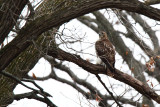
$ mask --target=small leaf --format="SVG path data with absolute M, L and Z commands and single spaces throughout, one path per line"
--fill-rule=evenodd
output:
M 121 23 L 118 21 L 117 20 L 115 24 L 119 25 Z
M 152 56 L 150 59 L 150 63 L 152 66 L 155 62 Z
M 134 67 L 132 67 L 131 69 L 132 73 L 134 71 Z
M 35 74 L 33 73 L 32 72 L 32 76 L 35 80 L 37 78 Z
M 157 62 L 155 62 L 153 57 L 151 57 L 149 62 L 146 63 L 146 66 L 149 71 L 154 72 L 155 68 L 155 63 Z
M 150 71 L 151 68 L 150 63 L 146 63 L 146 66 L 149 71 Z
M 98 101 L 98 102 L 102 100 L 102 98 L 96 94 L 96 101 Z
M 151 85 L 153 88 L 153 83 L 151 81 Z
M 142 107 L 148 107 L 150 106 L 146 104 L 142 104 Z
M 126 55 L 128 55 L 128 51 L 126 51 Z

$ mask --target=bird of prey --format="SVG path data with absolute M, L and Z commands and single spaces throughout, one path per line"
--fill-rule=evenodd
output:
M 114 66 L 115 62 L 115 50 L 112 44 L 109 40 L 106 33 L 103 31 L 102 30 L 99 34 L 99 39 L 95 44 L 96 53 L 97 55 L 102 61 L 105 65 L 105 68 L 108 67 L 110 71 L 114 72 L 115 70 Z

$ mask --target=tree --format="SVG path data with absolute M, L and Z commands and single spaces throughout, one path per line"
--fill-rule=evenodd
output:
M 148 5 L 149 4 L 155 4 L 148 1 L 146 3 L 135 0 L 130 1 L 126 0 L 112 1 L 114 0 L 45 0 L 35 4 L 28 0 L 17 0 L 11 1 L 1 0 L 0 4 L 1 8 L 0 13 L 2 17 L 0 19 L 1 25 L 0 30 L 1 34 L 0 41 L 1 46 L 0 55 L 0 85 L 1 89 L 0 94 L 0 103 L 2 107 L 11 104 L 15 100 L 19 100 L 24 98 L 35 99 L 45 103 L 49 106 L 57 106 L 49 100 L 50 94 L 44 91 L 39 85 L 34 82 L 36 80 L 42 80 L 53 79 L 67 84 L 74 88 L 86 97 L 86 99 L 99 101 L 100 106 L 109 106 L 108 100 L 115 101 L 118 105 L 129 104 L 135 106 L 140 106 L 146 104 L 152 107 L 154 106 L 153 99 L 156 103 L 160 103 L 160 98 L 154 88 L 149 86 L 145 74 L 150 76 L 159 82 L 160 79 L 158 78 L 160 65 L 159 64 L 159 42 L 156 33 L 144 18 L 146 16 L 156 21 L 156 26 L 158 26 L 158 21 L 160 21 L 160 10 Z M 102 66 L 97 64 L 94 64 L 87 59 L 82 58 L 84 51 L 82 50 L 78 51 L 73 48 L 69 48 L 67 44 L 71 45 L 75 43 L 84 43 L 84 38 L 76 38 L 76 35 L 72 36 L 68 36 L 62 31 L 58 32 L 59 26 L 75 18 L 90 28 L 97 33 L 102 30 L 109 34 L 109 39 L 114 45 L 117 52 L 127 64 L 134 77 L 120 70 L 116 69 L 116 72 L 113 74 Z M 102 80 L 98 74 L 107 75 L 123 83 L 128 85 L 143 96 L 142 101 L 136 102 L 135 97 L 137 96 L 132 96 L 128 99 L 123 96 L 115 96 L 105 85 L 106 80 Z M 82 79 L 75 75 L 71 68 L 65 65 L 63 61 L 71 62 L 77 65 L 87 72 L 96 75 L 96 76 L 100 82 L 110 94 L 103 95 L 99 89 L 92 84 Z M 42 56 L 51 64 L 52 69 L 50 75 L 42 78 L 35 75 L 29 76 L 27 74 L 35 65 Z M 134 52 L 127 46 L 121 36 L 128 38 L 138 46 L 143 51 L 140 56 L 148 58 L 144 64 L 134 56 Z M 113 24 L 110 19 L 105 16 L 99 9 L 109 10 L 117 16 L 119 20 L 115 19 L 117 24 L 120 23 L 124 26 L 127 32 L 120 31 L 115 29 Z M 138 34 L 131 19 L 140 26 L 147 35 L 153 45 L 153 49 L 147 44 L 142 36 Z M 18 83 L 32 90 L 31 92 L 17 95 L 12 92 Z M 55 73 L 56 69 L 66 72 L 73 80 L 73 82 L 59 76 Z M 32 82 L 38 89 L 33 88 L 24 84 L 23 82 Z M 13 37 L 13 40 L 6 44 L 8 37 Z M 90 91 L 87 92 L 82 89 L 79 85 L 83 86 Z M 65 50 L 62 46 L 66 46 L 70 51 Z M 95 18 L 91 17 L 86 13 L 91 13 Z M 28 15 L 23 15 L 24 11 Z M 97 59 L 94 55 L 93 60 Z M 151 86 L 154 86 L 151 81 Z M 39 93 L 42 97 L 38 96 Z

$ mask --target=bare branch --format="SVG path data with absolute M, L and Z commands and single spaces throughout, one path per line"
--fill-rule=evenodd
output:
M 101 79 L 99 75 L 97 73 L 96 76 L 100 82 L 105 88 L 107 91 L 111 96 L 116 103 L 119 107 L 122 107 L 117 100 L 118 99 L 114 99 L 116 98 L 114 97 L 112 92 L 109 90 Z
M 64 60 L 67 61 L 72 62 L 83 68 L 85 70 L 89 72 L 94 74 L 98 74 L 100 73 L 105 74 L 111 76 L 110 72 L 108 71 L 106 72 L 105 68 L 99 65 L 95 65 L 89 62 L 82 59 L 81 57 L 74 54 L 71 54 L 64 51 L 60 49 L 56 48 L 57 49 L 49 49 L 48 51 L 48 55 L 49 55 L 60 60 Z M 159 98 L 160 99 L 159 95 L 154 92 L 150 87 L 144 84 L 140 81 L 134 78 L 129 75 L 122 72 L 118 70 L 116 70 L 116 72 L 114 74 L 113 78 L 114 78 L 129 85 L 142 94 L 148 98 L 151 99 L 155 100 L 158 103 L 160 103 L 160 102 Z
M 144 2 L 148 5 L 150 5 L 159 4 L 160 2 L 160 0 L 147 0 Z
M 45 103 L 49 106 L 52 107 L 58 107 L 56 105 L 51 102 L 48 98 L 43 98 L 37 95 L 38 94 L 40 94 L 35 91 L 33 91 L 31 92 L 20 94 L 18 94 L 14 95 L 14 100 L 20 100 L 26 98 L 30 99 L 34 99 Z M 46 96 L 47 96 L 47 95 L 46 94 Z
M 39 36 L 41 34 L 47 30 L 52 29 L 50 28 L 58 26 L 74 18 L 81 16 L 85 14 L 99 9 L 106 8 L 116 8 L 123 9 L 129 11 L 136 12 L 147 16 L 156 20 L 160 20 L 160 10 L 157 9 L 146 5 L 136 0 L 129 1 L 127 0 L 114 1 L 112 0 L 88 0 L 81 0 L 79 1 L 73 2 L 69 1 L 65 1 L 66 3 L 64 4 L 71 4 L 65 6 L 63 5 L 59 7 L 53 13 L 49 14 L 46 15 L 46 14 L 41 17 L 39 17 L 32 21 L 28 24 L 20 31 L 18 36 L 11 42 L 5 47 L 2 50 L 0 54 L 0 71 L 2 71 L 15 57 L 21 53 L 21 51 L 26 49 L 30 44 L 28 41 L 32 40 L 30 39 L 36 40 Z M 60 14 L 57 13 L 61 12 L 60 13 Z M 12 54 L 9 53 L 12 52 Z
M 93 20 L 89 18 L 84 16 L 79 17 L 77 19 L 82 23 L 86 25 L 92 29 L 97 32 L 99 32 L 97 28 L 94 24 L 92 24 L 90 20 Z
M 113 98 L 112 97 L 107 95 L 103 95 L 98 91 L 96 87 L 95 87 L 91 84 L 89 83 L 85 80 L 80 79 L 67 67 L 61 63 L 58 64 L 57 62 L 54 62 L 54 67 L 55 67 L 69 74 L 72 79 L 73 79 L 74 83 L 72 82 L 57 76 L 57 74 L 56 76 L 54 69 L 48 76 L 42 77 L 38 77 L 34 78 L 29 76 L 27 78 L 35 80 L 43 81 L 46 80 L 51 79 L 51 78 L 60 82 L 65 83 L 71 86 L 77 90 L 79 92 L 87 98 L 85 99 L 95 100 L 96 98 L 96 92 L 97 94 L 97 95 L 101 97 L 103 100 L 99 103 L 103 105 L 108 105 L 105 103 L 109 100 L 113 100 Z M 140 103 L 136 102 L 132 100 L 129 100 L 125 98 L 121 97 L 122 98 L 116 97 L 114 98 L 117 99 L 124 104 L 130 104 L 134 106 L 140 107 Z M 86 92 L 80 88 L 77 84 L 81 85 L 87 88 L 91 93 Z M 97 92 L 94 91 L 97 90 Z
M 153 30 L 152 29 L 145 20 L 143 20 L 141 16 L 137 14 L 129 12 L 127 12 L 130 16 L 131 14 L 131 16 L 136 22 L 140 24 L 143 29 L 148 35 L 150 37 L 154 47 L 154 53 L 157 53 L 159 50 L 159 43 L 158 39 L 156 35 L 156 32 Z
M 128 32 L 125 36 L 129 38 L 139 45 L 144 52 L 150 57 L 154 55 L 154 53 L 151 49 L 143 40 L 139 38 L 137 34 L 135 32 L 133 28 L 133 25 L 130 23 L 128 18 L 126 14 L 117 10 L 119 12 L 117 14 L 120 19 L 121 19 L 122 23 L 126 28 Z
M 47 93 L 43 91 L 44 90 L 33 81 L 24 79 L 22 79 L 22 81 L 18 78 L 14 76 L 9 73 L 2 71 L 1 73 L 0 71 L 1 74 L 9 78 L 14 80 L 18 83 L 29 89 L 34 91 L 43 96 L 46 98 L 48 98 L 46 97 L 48 96 L 52 96 L 51 95 Z M 32 82 L 38 89 L 39 87 L 40 91 L 26 85 L 21 81 Z M 47 96 L 46 96 L 45 95 L 47 94 Z

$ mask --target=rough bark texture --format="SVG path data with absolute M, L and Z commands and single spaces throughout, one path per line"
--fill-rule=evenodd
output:
M 0 36 L 1 40 L 0 38 L 0 44 L 3 43 L 4 39 L 8 36 L 9 32 L 12 30 L 13 26 L 15 26 L 16 23 L 18 18 L 26 4 L 27 4 L 28 0 L 0 0 L 0 9 L 1 7 L 0 14 L 0 32 L 1 32 Z
M 69 0 L 70 1 L 59 1 L 57 0 L 57 1 L 55 5 L 56 9 L 53 10 L 55 10 L 52 14 L 46 15 L 43 16 L 31 22 L 22 29 L 17 37 L 3 49 L 2 50 L 0 53 L 0 71 L 4 69 L 17 55 L 21 53 L 21 51 L 25 49 L 29 46 L 30 42 L 29 41 L 33 39 L 37 39 L 39 35 L 43 33 L 44 31 L 48 30 L 53 27 L 55 27 L 64 23 L 72 19 L 85 14 L 99 9 L 106 8 L 116 8 L 123 9 L 129 11 L 136 12 L 147 16 L 156 20 L 160 20 L 160 10 L 156 9 L 152 7 L 148 7 L 148 6 L 140 2 L 136 1 L 121 0 L 117 1 L 107 0 L 109 1 L 103 0 L 98 0 L 100 1 L 92 0 L 87 0 L 75 1 L 73 2 Z M 8 54 L 11 52 L 12 52 L 12 54 Z
M 32 45 L 33 46 L 31 46 L 20 54 L 17 58 L 16 57 L 5 70 L 5 71 L 10 73 L 15 76 L 19 78 L 22 78 L 26 76 L 28 72 L 32 69 L 39 59 L 40 58 L 38 50 Z M 0 93 L 0 106 L 6 105 L 11 103 L 14 99 L 13 100 L 14 96 L 13 91 L 15 87 L 17 84 L 17 82 L 4 76 L 0 75 L 0 82 L 1 80 L 0 85 L 1 90 Z M 41 39 L 40 39 L 38 44 L 42 43 L 41 42 L 42 36 Z
M 145 3 L 149 5 L 159 4 L 160 2 L 160 0 L 146 0 Z

